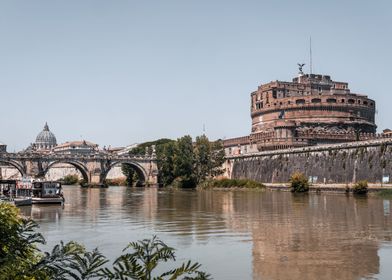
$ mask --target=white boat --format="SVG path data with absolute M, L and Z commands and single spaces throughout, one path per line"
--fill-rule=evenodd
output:
M 32 195 L 32 203 L 35 204 L 63 204 L 65 200 L 64 199 L 61 189 L 61 183 L 53 181 L 35 181 L 37 182 L 33 182 Z
M 32 204 L 31 192 L 32 186 L 31 181 L 24 179 L 20 180 L 0 180 L 0 197 L 1 201 L 5 202 L 10 203 L 16 206 L 24 206 Z

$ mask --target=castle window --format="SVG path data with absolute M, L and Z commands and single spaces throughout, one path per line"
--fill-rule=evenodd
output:
M 371 104 L 369 105 L 373 107 L 375 105 L 373 103 L 369 103 Z
M 368 105 L 368 102 L 366 101 L 363 102 L 364 105 Z
M 332 98 L 328 98 L 327 101 L 327 103 L 335 103 L 338 101 L 336 99 Z
M 305 104 L 305 100 L 303 99 L 297 99 L 296 102 L 296 104 Z
M 345 99 L 341 99 L 341 103 L 345 103 Z
M 355 102 L 355 100 L 353 99 L 349 99 L 348 102 L 350 104 L 354 104 Z
M 318 87 L 318 91 L 321 92 L 322 90 L 322 88 L 320 87 Z
M 356 101 L 359 103 L 357 104 L 361 104 L 361 101 L 360 100 Z
M 315 98 L 310 101 L 313 103 L 321 103 L 321 99 L 319 98 Z

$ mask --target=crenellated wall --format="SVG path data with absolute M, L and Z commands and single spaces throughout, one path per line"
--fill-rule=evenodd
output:
M 225 175 L 230 178 L 246 178 L 267 183 L 280 183 L 287 182 L 290 176 L 293 172 L 298 171 L 305 173 L 308 177 L 312 176 L 318 183 L 348 183 L 355 182 L 359 180 L 367 180 L 373 183 L 381 183 L 383 177 L 389 176 L 390 178 L 388 183 L 392 183 L 392 139 L 381 139 L 377 140 L 364 141 L 330 145 L 323 145 L 311 147 L 262 152 L 244 155 L 228 156 L 225 165 Z

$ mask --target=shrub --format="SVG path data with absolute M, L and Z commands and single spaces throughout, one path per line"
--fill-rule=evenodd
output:
M 355 183 L 353 187 L 353 193 L 356 194 L 367 194 L 368 190 L 368 182 L 366 180 L 362 180 Z
M 116 178 L 112 179 L 106 179 L 105 182 L 108 186 L 127 186 L 127 178 Z
M 377 193 L 378 196 L 384 198 L 388 199 L 392 199 L 392 190 L 390 189 L 384 189 L 386 190 L 382 190 Z
M 302 192 L 308 192 L 309 190 L 309 184 L 308 179 L 304 174 L 299 172 L 296 172 L 291 175 L 290 180 L 291 192 L 301 193 Z
M 67 185 L 74 185 L 78 183 L 79 183 L 79 179 L 78 175 L 74 174 L 69 174 L 71 175 L 67 175 L 60 180 L 62 184 Z
M 234 188 L 232 187 L 239 188 L 263 188 L 265 187 L 262 183 L 247 179 L 235 179 L 221 178 L 223 179 L 218 179 L 208 180 L 199 185 L 202 188 Z

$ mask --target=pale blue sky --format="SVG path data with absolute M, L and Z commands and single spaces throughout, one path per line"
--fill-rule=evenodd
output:
M 34 140 L 46 121 L 60 142 L 82 138 L 104 145 L 118 146 L 165 137 L 174 138 L 187 134 L 194 136 L 201 134 L 205 122 L 207 135 L 212 139 L 245 135 L 250 133 L 250 94 L 259 84 L 275 80 L 289 80 L 297 74 L 296 62 L 308 62 L 308 36 L 312 35 L 314 72 L 331 75 L 333 79 L 349 82 L 352 91 L 367 94 L 377 102 L 378 113 L 376 119 L 380 130 L 392 126 L 392 95 L 390 82 L 392 74 L 392 1 L 286 1 L 172 0 L 150 1 L 112 0 L 24 0 L 0 0 L 0 141 L 9 145 L 9 151 L 22 149 Z

